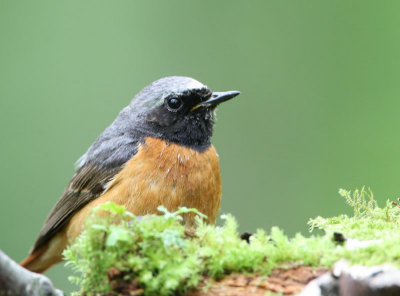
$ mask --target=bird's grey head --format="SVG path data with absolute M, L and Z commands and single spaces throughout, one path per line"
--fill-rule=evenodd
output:
M 211 145 L 210 140 L 215 117 L 214 112 L 217 105 L 238 95 L 239 91 L 213 92 L 205 85 L 194 79 L 187 77 L 172 76 L 163 78 L 153 82 L 136 95 L 129 105 L 122 110 L 115 120 L 99 137 L 77 163 L 79 168 L 86 163 L 94 163 L 114 167 L 126 162 L 136 151 L 137 143 L 143 142 L 146 137 L 158 138 L 192 148 L 199 151 L 203 151 Z
M 134 128 L 146 136 L 150 136 L 177 143 L 186 146 L 201 150 L 209 146 L 215 117 L 214 110 L 218 104 L 238 95 L 238 91 L 220 92 L 212 92 L 207 86 L 192 78 L 177 76 L 172 76 L 159 79 L 146 87 L 134 97 L 128 107 L 132 115 L 135 119 L 135 124 Z
M 173 76 L 159 79 L 147 86 L 134 97 L 129 106 L 134 110 L 138 112 L 148 111 L 156 107 L 164 104 L 167 98 L 180 97 L 187 95 L 199 93 L 201 95 L 210 96 L 211 92 L 207 86 L 194 79 L 189 77 Z

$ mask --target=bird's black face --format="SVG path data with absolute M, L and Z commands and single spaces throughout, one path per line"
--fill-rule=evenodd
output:
M 142 127 L 148 135 L 189 147 L 201 151 L 209 147 L 215 118 L 215 108 L 220 103 L 238 95 L 240 93 L 235 91 L 227 92 L 212 92 L 208 87 L 193 79 L 185 77 L 167 77 L 155 82 L 146 88 L 139 94 L 134 107 L 139 108 L 142 120 Z
M 149 110 L 146 117 L 146 121 L 153 124 L 155 128 L 169 128 L 173 129 L 174 126 L 179 125 L 180 122 L 187 120 L 193 120 L 196 118 L 200 120 L 208 118 L 213 112 L 214 108 L 199 108 L 194 111 L 194 108 L 211 97 L 212 93 L 208 88 L 204 87 L 205 88 L 189 90 L 180 94 L 173 93 L 166 95 L 161 104 Z

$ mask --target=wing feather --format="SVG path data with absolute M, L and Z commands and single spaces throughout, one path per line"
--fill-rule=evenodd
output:
M 88 203 L 98 197 L 105 190 L 106 186 L 121 169 L 122 166 L 113 169 L 107 168 L 100 168 L 94 165 L 89 164 L 80 168 L 73 177 L 65 191 L 51 211 L 47 218 L 34 246 L 31 250 L 31 253 L 38 249 L 42 246 L 56 234 L 69 220 L 73 215 Z
M 126 162 L 136 154 L 139 143 L 143 142 L 143 136 L 134 130 L 132 120 L 132 113 L 129 106 L 122 110 L 115 120 L 99 137 L 89 148 L 87 152 L 79 159 L 79 168 L 75 174 L 61 197 L 53 208 L 48 216 L 33 248 L 30 250 L 33 252 L 42 246 L 64 227 L 71 217 L 88 203 L 102 194 L 109 183 L 122 168 Z M 126 123 L 131 121 L 131 125 Z

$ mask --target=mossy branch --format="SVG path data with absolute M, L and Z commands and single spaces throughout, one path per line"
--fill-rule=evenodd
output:
M 170 295 L 174 293 L 183 293 L 204 283 L 204 279 L 220 279 L 229 274 L 236 273 L 268 275 L 276 268 L 295 266 L 330 267 L 338 260 L 345 258 L 351 262 L 366 265 L 389 263 L 399 267 L 400 249 L 400 235 L 397 230 L 400 219 L 400 208 L 387 201 L 385 208 L 379 208 L 371 191 L 363 189 L 352 192 L 341 189 L 339 193 L 354 210 L 354 215 L 350 217 L 343 215 L 331 218 L 318 217 L 309 221 L 311 229 L 316 227 L 325 231 L 325 235 L 304 237 L 301 233 L 290 239 L 279 228 L 273 227 L 268 233 L 259 229 L 250 239 L 250 243 L 240 239 L 236 220 L 230 215 L 223 215 L 224 224 L 220 227 L 208 225 L 204 222 L 205 217 L 195 210 L 183 208 L 174 213 L 170 213 L 164 208 L 160 207 L 161 216 L 151 215 L 144 217 L 137 217 L 125 211 L 124 207 L 113 204 L 105 204 L 96 209 L 86 224 L 85 230 L 73 245 L 66 250 L 64 254 L 69 266 L 81 275 L 70 279 L 81 286 L 80 294 L 97 292 L 110 293 L 122 282 L 129 283 L 131 291 L 146 295 Z M 192 211 L 198 215 L 196 234 L 188 237 L 184 226 L 180 223 L 181 215 Z M 334 232 L 341 232 L 347 241 L 345 244 L 336 242 L 332 239 Z M 358 251 L 348 247 L 351 240 L 363 243 L 352 245 Z M 116 277 L 110 274 L 110 270 L 118 271 Z

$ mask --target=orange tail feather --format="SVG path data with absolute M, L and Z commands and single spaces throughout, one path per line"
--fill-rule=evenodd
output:
M 29 270 L 34 272 L 41 273 L 45 271 L 49 266 L 43 266 L 43 264 L 40 264 L 42 260 L 40 260 L 42 256 L 46 251 L 48 249 L 48 245 L 47 244 L 33 252 L 20 263 L 21 266 Z
M 44 245 L 39 248 L 35 250 L 24 260 L 19 264 L 32 272 L 42 273 L 55 264 L 62 261 L 62 253 L 66 246 L 66 240 L 64 232 L 60 232 Z

